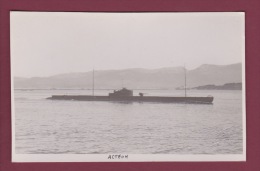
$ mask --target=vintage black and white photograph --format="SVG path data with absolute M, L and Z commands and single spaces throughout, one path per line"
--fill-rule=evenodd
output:
M 146 12 L 142 13 L 82 12 L 24 12 L 14 11 L 10 13 L 12 96 L 12 162 L 105 162 L 162 161 L 246 161 L 245 69 L 245 25 L 244 12 L 180 12 L 156 13 Z

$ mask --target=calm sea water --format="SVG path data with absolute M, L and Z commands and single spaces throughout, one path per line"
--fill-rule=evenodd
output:
M 242 123 L 242 91 L 188 91 L 188 95 L 193 96 L 203 96 L 212 95 L 215 97 L 213 105 L 188 104 L 134 103 L 98 102 L 76 101 L 61 101 L 47 100 L 46 98 L 54 94 L 58 95 L 71 94 L 91 94 L 90 90 L 15 90 L 15 147 L 16 153 L 23 154 L 75 154 L 79 153 L 90 154 L 120 153 L 137 154 L 241 154 L 243 150 Z M 151 91 L 145 91 L 149 95 L 176 96 L 183 95 L 183 91 Z M 97 95 L 106 95 L 109 91 L 96 91 Z

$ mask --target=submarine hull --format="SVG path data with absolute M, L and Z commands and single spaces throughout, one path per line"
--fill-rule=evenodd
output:
M 104 96 L 100 96 L 80 95 L 52 95 L 54 96 L 48 98 L 46 99 L 55 100 L 67 100 L 86 101 L 101 101 L 128 102 L 147 102 L 166 103 L 189 103 L 208 104 L 212 104 L 212 103 L 214 99 L 213 97 L 170 97 L 150 96 L 132 96 L 118 97 Z

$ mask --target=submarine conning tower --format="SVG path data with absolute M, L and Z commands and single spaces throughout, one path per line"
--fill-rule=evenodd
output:
M 122 90 L 114 90 L 114 92 L 113 93 L 109 93 L 109 97 L 122 97 L 129 96 L 133 96 L 133 90 L 129 90 L 125 88 L 120 89 Z

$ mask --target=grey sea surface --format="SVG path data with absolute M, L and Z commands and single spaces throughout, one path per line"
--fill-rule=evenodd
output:
M 52 95 L 85 94 L 92 94 L 91 90 L 14 90 L 15 112 L 15 152 L 18 154 L 98 154 L 117 153 L 140 154 L 242 154 L 243 150 L 242 95 L 242 91 L 212 90 L 188 90 L 188 96 L 206 96 L 210 95 L 214 96 L 214 100 L 213 105 L 197 104 L 157 103 L 140 103 L 136 102 L 132 103 L 106 102 L 78 101 L 48 100 L 46 98 Z M 147 96 L 151 95 L 166 96 L 183 96 L 183 91 L 179 90 L 135 90 L 136 95 L 140 92 L 145 92 Z M 113 91 L 105 90 L 96 90 L 95 95 L 105 95 Z

